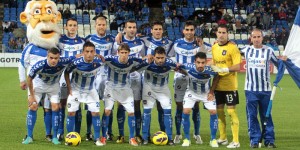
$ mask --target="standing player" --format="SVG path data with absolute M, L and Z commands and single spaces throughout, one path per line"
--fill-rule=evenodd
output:
M 177 63 L 183 64 L 186 63 L 193 63 L 195 59 L 195 54 L 199 51 L 207 51 L 210 49 L 210 45 L 199 40 L 199 42 L 195 37 L 195 30 L 196 26 L 194 22 L 190 21 L 187 21 L 184 26 L 183 32 L 184 36 L 184 38 L 179 39 L 175 41 L 174 45 L 170 52 L 167 54 L 170 56 L 175 56 Z M 180 132 L 182 116 L 183 102 L 184 95 L 186 90 L 187 86 L 188 77 L 180 73 L 176 72 L 174 76 L 174 88 L 175 92 L 174 96 L 176 103 L 176 113 L 175 117 L 176 135 L 174 139 L 174 143 L 180 143 L 181 135 L 181 130 Z M 199 107 L 198 103 L 196 103 L 194 108 L 193 109 L 193 116 L 192 118 L 194 122 L 195 130 L 194 138 L 196 139 L 196 143 L 198 144 L 202 144 L 203 143 L 200 135 L 200 118 Z
M 163 110 L 163 122 L 165 129 L 166 127 L 166 132 L 168 136 L 168 141 L 169 145 L 173 145 L 172 134 L 172 118 L 171 111 L 172 103 L 170 90 L 168 86 L 169 73 L 176 68 L 176 64 L 170 59 L 166 58 L 166 50 L 162 47 L 156 47 L 154 51 L 154 62 L 147 66 L 139 68 L 139 66 L 136 68 L 140 71 L 144 70 L 143 93 L 142 91 L 144 108 L 142 129 L 143 137 L 143 144 L 148 144 L 149 133 L 150 129 L 149 129 L 151 122 L 151 111 L 156 101 L 160 103 Z
M 95 88 L 94 84 L 97 73 L 101 65 L 101 60 L 97 57 L 95 57 L 96 53 L 95 52 L 95 48 L 94 44 L 90 42 L 86 42 L 83 46 L 83 57 L 78 58 L 72 61 L 72 62 L 66 69 L 64 74 L 68 90 L 69 95 L 67 101 L 68 111 L 67 124 L 67 128 L 68 132 L 74 131 L 75 117 L 75 113 L 79 108 L 80 102 L 88 104 L 88 110 L 91 111 L 92 117 L 92 122 L 94 129 L 94 133 L 95 143 L 98 147 L 103 145 L 100 140 L 100 117 L 99 112 L 100 106 L 99 97 Z M 72 73 L 72 79 L 70 80 L 69 74 Z
M 196 102 L 203 101 L 205 108 L 209 111 L 210 115 L 210 126 L 211 134 L 210 147 L 219 147 L 216 138 L 217 128 L 218 122 L 216 108 L 216 104 L 214 96 L 214 90 L 218 82 L 218 78 L 217 73 L 213 72 L 209 66 L 206 66 L 207 62 L 206 54 L 202 52 L 198 52 L 195 56 L 194 64 L 183 64 L 179 69 L 183 69 L 183 73 L 189 77 L 188 87 L 185 94 L 183 104 L 183 108 L 182 121 L 185 138 L 183 142 L 182 146 L 191 146 L 190 135 L 190 113 Z M 212 76 L 214 76 L 212 85 L 210 85 Z
M 125 23 L 125 27 L 124 30 L 126 33 L 122 38 L 122 42 L 127 44 L 129 46 L 130 50 L 130 56 L 135 56 L 139 58 L 140 58 L 145 55 L 144 43 L 141 39 L 136 37 L 137 30 L 136 23 L 134 20 L 130 20 Z M 141 74 L 135 71 L 135 72 L 130 73 L 130 81 L 131 87 L 133 91 L 134 97 L 134 107 L 135 111 L 134 111 L 136 119 L 136 136 L 140 142 L 142 138 L 141 138 L 140 134 L 141 126 L 141 119 L 142 121 L 140 107 L 140 102 L 142 98 L 141 93 L 142 85 L 141 78 Z M 125 111 L 124 106 L 120 105 L 118 105 L 117 117 L 119 130 L 119 136 L 117 142 L 118 143 L 123 143 L 124 141 L 124 131 Z M 117 54 L 116 53 L 118 47 L 118 43 L 116 41 L 114 45 L 114 50 L 113 54 Z
M 219 125 L 220 137 L 217 142 L 222 145 L 227 145 L 228 143 L 226 132 L 226 122 L 224 109 L 226 103 L 227 106 L 227 112 L 231 119 L 231 125 L 233 140 L 226 148 L 236 148 L 240 147 L 239 138 L 239 121 L 236 110 L 236 104 L 239 104 L 239 100 L 237 88 L 238 85 L 237 80 L 237 73 L 240 69 L 241 57 L 240 53 L 236 45 L 228 41 L 228 29 L 226 25 L 220 25 L 217 29 L 217 43 L 212 46 L 212 60 L 214 65 L 216 65 L 211 67 L 217 72 L 219 72 L 220 79 L 215 91 L 215 94 L 217 105 L 218 121 Z
M 105 62 L 108 66 L 108 82 L 106 82 L 106 86 L 104 94 L 105 106 L 105 115 L 104 117 L 105 123 L 103 123 L 105 130 L 103 133 L 103 137 L 101 141 L 104 145 L 106 142 L 106 132 L 107 126 L 109 122 L 109 117 L 110 113 L 115 101 L 117 101 L 125 108 L 128 113 L 128 118 L 129 134 L 130 132 L 129 139 L 129 144 L 135 146 L 139 146 L 134 137 L 135 127 L 134 104 L 133 90 L 130 88 L 130 84 L 128 82 L 128 77 L 130 72 L 133 67 L 142 63 L 148 65 L 146 62 L 141 59 L 134 56 L 129 56 L 130 52 L 130 49 L 128 45 L 123 43 L 118 46 L 118 56 L 105 56 Z M 147 59 L 150 61 L 152 60 Z
M 144 37 L 140 38 L 144 41 L 145 45 L 145 55 L 152 54 L 150 55 L 154 55 L 154 51 L 157 47 L 161 46 L 162 47 L 168 52 L 173 44 L 173 42 L 163 37 L 163 26 L 162 22 L 158 21 L 154 21 L 151 26 L 151 32 L 152 36 Z M 164 116 L 164 112 L 159 102 L 157 101 L 158 118 L 161 132 L 162 131 L 165 131 L 164 121 L 163 116 Z M 150 128 L 149 129 L 150 131 Z
M 251 148 L 258 148 L 259 146 L 258 144 L 260 139 L 261 133 L 260 125 L 257 116 L 259 109 L 260 119 L 263 121 L 267 110 L 271 95 L 270 71 L 270 61 L 277 67 L 278 61 L 275 55 L 273 49 L 269 47 L 262 44 L 263 38 L 262 31 L 258 29 L 254 29 L 251 34 L 251 42 L 254 44 L 251 46 L 247 46 L 242 49 L 246 60 L 246 75 L 245 84 L 246 106 L 248 126 L 248 131 L 250 139 L 250 144 Z M 271 114 L 270 114 L 265 131 L 264 144 L 267 148 L 276 148 L 275 143 L 274 130 L 274 126 Z
M 37 118 L 37 114 L 36 112 L 38 108 L 38 104 L 44 94 L 46 94 L 51 101 L 52 117 L 52 121 L 53 134 L 52 143 L 56 145 L 60 144 L 57 137 L 58 124 L 59 120 L 59 80 L 62 73 L 65 67 L 71 62 L 74 57 L 70 58 L 60 58 L 60 52 L 57 48 L 52 48 L 48 50 L 47 59 L 39 61 L 31 68 L 28 78 L 28 85 L 30 94 L 29 98 L 28 103 L 29 108 L 27 116 L 27 138 L 21 143 L 28 144 L 33 142 L 32 136 L 35 124 Z M 33 79 L 36 77 L 35 81 Z
M 91 42 L 95 45 L 96 53 L 97 54 L 104 56 L 104 57 L 110 55 L 112 52 L 115 37 L 113 35 L 109 34 L 106 33 L 107 26 L 107 22 L 105 17 L 104 16 L 100 16 L 98 17 L 97 17 L 95 21 L 96 21 L 95 26 L 97 33 L 93 34 L 90 35 L 86 37 L 86 41 L 90 41 Z M 103 95 L 105 87 L 105 83 L 107 79 L 107 65 L 106 67 L 105 65 L 100 67 L 100 71 L 97 74 L 96 80 L 95 82 L 95 86 L 98 92 L 100 99 L 103 99 Z M 91 128 L 91 116 L 89 111 L 87 111 L 87 136 L 86 140 L 90 140 L 92 139 Z M 108 134 L 109 135 L 108 140 L 112 140 L 112 122 L 113 118 L 112 117 L 113 115 L 111 114 L 111 122 L 109 127 Z
M 59 41 L 59 47 L 61 51 L 61 56 L 63 57 L 67 57 L 76 56 L 76 55 L 81 53 L 83 48 L 84 40 L 80 37 L 77 35 L 78 25 L 78 21 L 72 18 L 69 18 L 66 22 L 65 30 L 68 32 L 64 35 L 62 35 Z M 62 76 L 60 82 L 60 90 L 61 88 L 60 94 L 61 102 L 60 100 L 59 120 L 58 138 L 60 141 L 63 140 L 64 136 L 64 128 L 65 110 L 68 93 L 67 92 L 66 82 L 65 81 L 64 76 Z M 75 131 L 79 133 L 80 133 L 81 121 L 81 108 L 78 108 L 80 109 L 76 112 L 75 123 Z

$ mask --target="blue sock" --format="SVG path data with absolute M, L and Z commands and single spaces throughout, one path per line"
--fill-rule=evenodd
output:
M 118 106 L 117 114 L 118 126 L 119 130 L 119 134 L 120 136 L 124 136 L 124 128 L 125 114 L 125 110 L 123 106 L 121 105 Z
M 217 114 L 213 114 L 215 115 L 210 115 L 210 124 L 211 136 L 211 140 L 216 139 L 216 135 L 218 127 L 218 119 Z
M 160 127 L 160 130 L 165 132 L 166 128 L 165 130 L 164 117 L 164 113 L 163 109 L 158 109 L 158 119 Z
M 141 125 L 142 120 L 141 117 L 141 111 L 139 110 L 140 111 L 135 111 L 134 113 L 135 117 L 135 121 L 136 125 L 135 124 L 136 130 L 135 133 L 136 131 L 136 136 L 140 135 Z
M 75 116 L 67 116 L 67 129 L 68 133 L 71 132 L 75 131 L 74 130 L 75 120 Z
M 176 110 L 175 121 L 176 131 L 176 135 L 180 135 L 181 133 L 180 128 L 181 128 L 182 114 L 182 110 L 178 109 Z
M 164 118 L 163 116 L 164 120 L 164 123 L 167 135 L 168 135 L 168 139 L 171 140 L 172 140 L 172 120 L 171 109 L 164 109 Z
M 128 123 L 130 135 L 129 134 L 129 139 L 133 138 L 134 137 L 135 127 L 135 116 L 128 116 Z
M 92 112 L 88 111 L 86 113 L 86 119 L 87 129 L 87 133 L 91 133 L 92 117 L 91 113 Z
M 94 130 L 94 139 L 96 140 L 100 138 L 100 126 L 101 128 L 100 116 L 92 116 L 92 122 Z
M 150 129 L 149 129 L 151 121 L 151 109 L 144 109 L 143 117 L 142 130 L 143 139 L 146 140 L 148 140 L 149 132 Z
M 78 107 L 80 108 L 76 111 L 75 120 L 75 132 L 80 133 L 81 128 L 82 114 L 81 107 Z
M 61 108 L 59 111 L 59 121 L 58 134 L 59 134 L 63 135 L 64 133 L 64 126 L 65 112 L 65 108 Z
M 113 116 L 113 111 L 111 111 L 109 118 L 108 128 L 107 132 L 108 134 L 112 134 L 112 130 Z
M 37 112 L 32 110 L 28 110 L 27 117 L 27 135 L 32 138 L 33 136 L 33 131 L 37 117 Z
M 182 112 L 182 121 L 184 134 L 186 139 L 190 140 L 190 114 L 183 114 Z
M 193 110 L 192 118 L 194 123 L 194 131 L 195 133 L 193 134 L 198 135 L 200 135 L 200 119 L 201 121 L 199 107 L 191 109 Z
M 52 123 L 53 133 L 53 137 L 57 137 L 58 128 L 59 124 L 59 111 L 52 111 Z
M 107 136 L 107 134 L 106 134 L 108 130 L 109 120 L 110 120 L 110 116 L 103 115 L 102 120 L 102 136 L 106 138 Z
M 46 130 L 46 135 L 51 135 L 52 123 L 51 124 L 52 120 L 52 112 L 50 109 L 48 112 L 44 112 L 44 122 Z

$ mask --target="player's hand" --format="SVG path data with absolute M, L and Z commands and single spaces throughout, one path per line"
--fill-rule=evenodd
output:
M 31 105 L 37 104 L 35 97 L 30 95 L 28 101 L 28 107 L 33 106 Z
M 214 95 L 213 93 L 208 93 L 208 98 L 207 96 L 208 101 L 212 101 L 215 100 Z
M 27 85 L 26 81 L 22 81 L 24 82 L 20 82 L 20 87 L 22 90 L 26 90 L 27 89 Z
M 101 59 L 102 62 L 105 62 L 105 60 L 104 56 L 97 54 L 98 58 Z
M 229 69 L 227 68 L 223 68 L 213 65 L 211 65 L 212 70 L 215 72 L 225 73 L 229 72 Z
M 199 37 L 196 37 L 196 41 L 199 47 L 202 47 L 204 43 L 203 39 Z
M 154 55 L 148 54 L 146 57 L 148 61 L 149 64 L 153 62 L 154 59 L 153 56 Z
M 122 43 L 122 33 L 120 32 L 116 35 L 115 40 L 117 43 L 118 44 Z
M 75 57 L 78 58 L 84 55 L 82 54 L 76 54 Z

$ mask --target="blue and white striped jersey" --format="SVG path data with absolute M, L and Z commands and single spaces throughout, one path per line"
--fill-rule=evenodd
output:
M 31 67 L 39 61 L 42 60 L 46 59 L 47 55 L 47 49 L 42 48 L 35 45 L 31 43 L 27 45 L 22 52 L 22 53 L 18 67 L 19 78 L 20 82 L 26 81 L 26 75 L 25 73 L 27 68 L 27 75 L 31 69 Z
M 182 38 L 177 40 L 174 42 L 173 48 L 169 51 L 167 55 L 170 56 L 174 57 L 175 56 L 177 62 L 181 64 L 188 63 L 194 63 L 194 61 L 195 57 L 194 57 L 197 52 L 200 52 L 200 49 L 196 42 L 197 41 L 189 42 L 188 42 L 184 39 L 186 38 Z M 207 51 L 211 49 L 211 45 L 206 43 L 204 43 L 205 49 Z
M 60 39 L 59 40 L 59 48 L 61 51 L 61 57 L 65 57 L 76 56 L 76 55 L 81 53 L 83 49 L 84 41 L 82 38 L 77 35 L 76 36 L 75 38 L 71 38 L 66 35 L 62 35 Z
M 142 64 L 143 65 L 139 65 L 135 68 L 139 71 L 145 70 L 144 73 L 144 83 L 146 83 L 155 87 L 159 87 L 168 86 L 169 80 L 169 75 L 170 71 L 176 68 L 176 63 L 171 60 L 172 59 L 167 58 L 165 64 L 161 66 L 156 65 L 154 61 L 150 64 L 146 66 Z M 146 67 L 143 67 L 144 66 Z
M 115 41 L 115 37 L 113 35 L 107 34 L 105 36 L 101 37 L 96 34 L 92 34 L 86 37 L 86 41 L 90 41 L 91 42 L 95 45 L 96 53 L 101 55 L 104 56 L 111 55 L 112 51 L 114 45 L 113 45 Z
M 94 83 L 97 73 L 99 69 L 102 64 L 101 59 L 97 58 L 99 57 L 94 57 L 94 61 L 89 63 L 85 62 L 84 57 L 80 57 L 73 60 L 71 63 L 65 70 L 66 73 L 70 73 L 72 72 L 71 84 L 72 88 L 78 90 L 82 92 L 87 92 L 95 88 Z
M 172 41 L 167 39 L 168 38 L 163 38 L 159 40 L 154 39 L 152 36 L 150 37 L 146 37 L 140 38 L 144 41 L 145 45 L 145 55 L 151 54 L 154 55 L 154 51 L 156 47 L 160 46 L 164 48 L 166 50 L 166 54 L 168 52 L 173 45 L 173 42 Z
M 189 70 L 187 72 L 189 77 L 188 86 L 188 90 L 191 90 L 195 92 L 196 93 L 200 94 L 209 92 L 211 85 L 211 79 L 212 77 L 217 75 L 217 73 L 212 71 L 211 67 L 206 65 L 204 71 L 201 72 L 197 71 L 196 66 L 195 64 L 183 64 L 180 68 L 185 70 Z
M 105 62 L 103 63 L 107 64 L 108 68 L 108 77 L 109 85 L 112 86 L 119 88 L 125 87 L 130 87 L 129 81 L 128 80 L 128 76 L 132 68 L 140 64 L 148 65 L 148 64 L 145 59 L 143 62 L 143 60 L 134 56 L 129 56 L 128 61 L 126 64 L 120 63 L 119 60 L 119 56 L 106 56 L 105 58 Z
M 65 68 L 75 57 L 71 57 L 65 58 L 67 57 L 61 57 L 57 65 L 53 67 L 49 66 L 47 59 L 39 61 L 32 67 L 29 73 L 29 78 L 30 76 L 33 80 L 37 75 L 37 77 L 35 81 L 39 83 L 44 83 L 50 85 L 52 85 L 59 82 L 59 80 Z
M 124 35 L 122 37 L 122 42 L 128 44 L 128 45 L 130 48 L 130 56 L 141 57 L 145 56 L 145 47 L 144 43 L 141 39 L 136 37 L 132 40 L 130 40 L 126 39 Z M 117 54 L 118 48 L 119 47 L 116 41 L 114 44 L 114 46 L 113 53 L 111 54 L 115 55 Z
M 246 75 L 245 88 L 243 89 L 250 91 L 271 91 L 270 74 L 270 61 L 276 66 L 277 66 L 277 62 L 278 60 L 274 53 L 273 49 L 267 46 L 263 45 L 263 47 L 258 49 L 253 47 L 254 46 L 246 46 L 240 51 L 244 53 L 244 55 L 246 62 Z

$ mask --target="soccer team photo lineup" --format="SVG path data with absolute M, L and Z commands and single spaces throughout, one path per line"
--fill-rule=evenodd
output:
M 0 14 L 3 29 L 0 33 L 2 38 L 1 60 L 11 57 L 19 57 L 18 62 L 1 61 L 0 69 L 7 73 L 2 75 L 3 103 L 10 99 L 9 93 L 13 93 L 19 104 L 14 104 L 19 111 L 11 117 L 22 121 L 14 124 L 22 135 L 13 141 L 18 143 L 11 146 L 9 141 L 4 147 L 27 149 L 46 149 L 72 146 L 82 148 L 94 148 L 105 147 L 113 149 L 128 148 L 156 148 L 161 145 L 165 148 L 241 148 L 282 148 L 297 149 L 297 143 L 300 139 L 297 121 L 297 101 L 300 85 L 300 40 L 300 11 L 298 1 L 282 0 L 273 1 L 265 0 L 254 1 L 250 0 L 162 0 L 24 0 L 8 1 L 0 2 Z M 4 89 L 12 82 L 19 87 Z M 14 108 L 5 104 L 7 110 Z M 17 81 L 7 81 L 14 77 Z M 4 119 L 8 113 L 2 112 Z

